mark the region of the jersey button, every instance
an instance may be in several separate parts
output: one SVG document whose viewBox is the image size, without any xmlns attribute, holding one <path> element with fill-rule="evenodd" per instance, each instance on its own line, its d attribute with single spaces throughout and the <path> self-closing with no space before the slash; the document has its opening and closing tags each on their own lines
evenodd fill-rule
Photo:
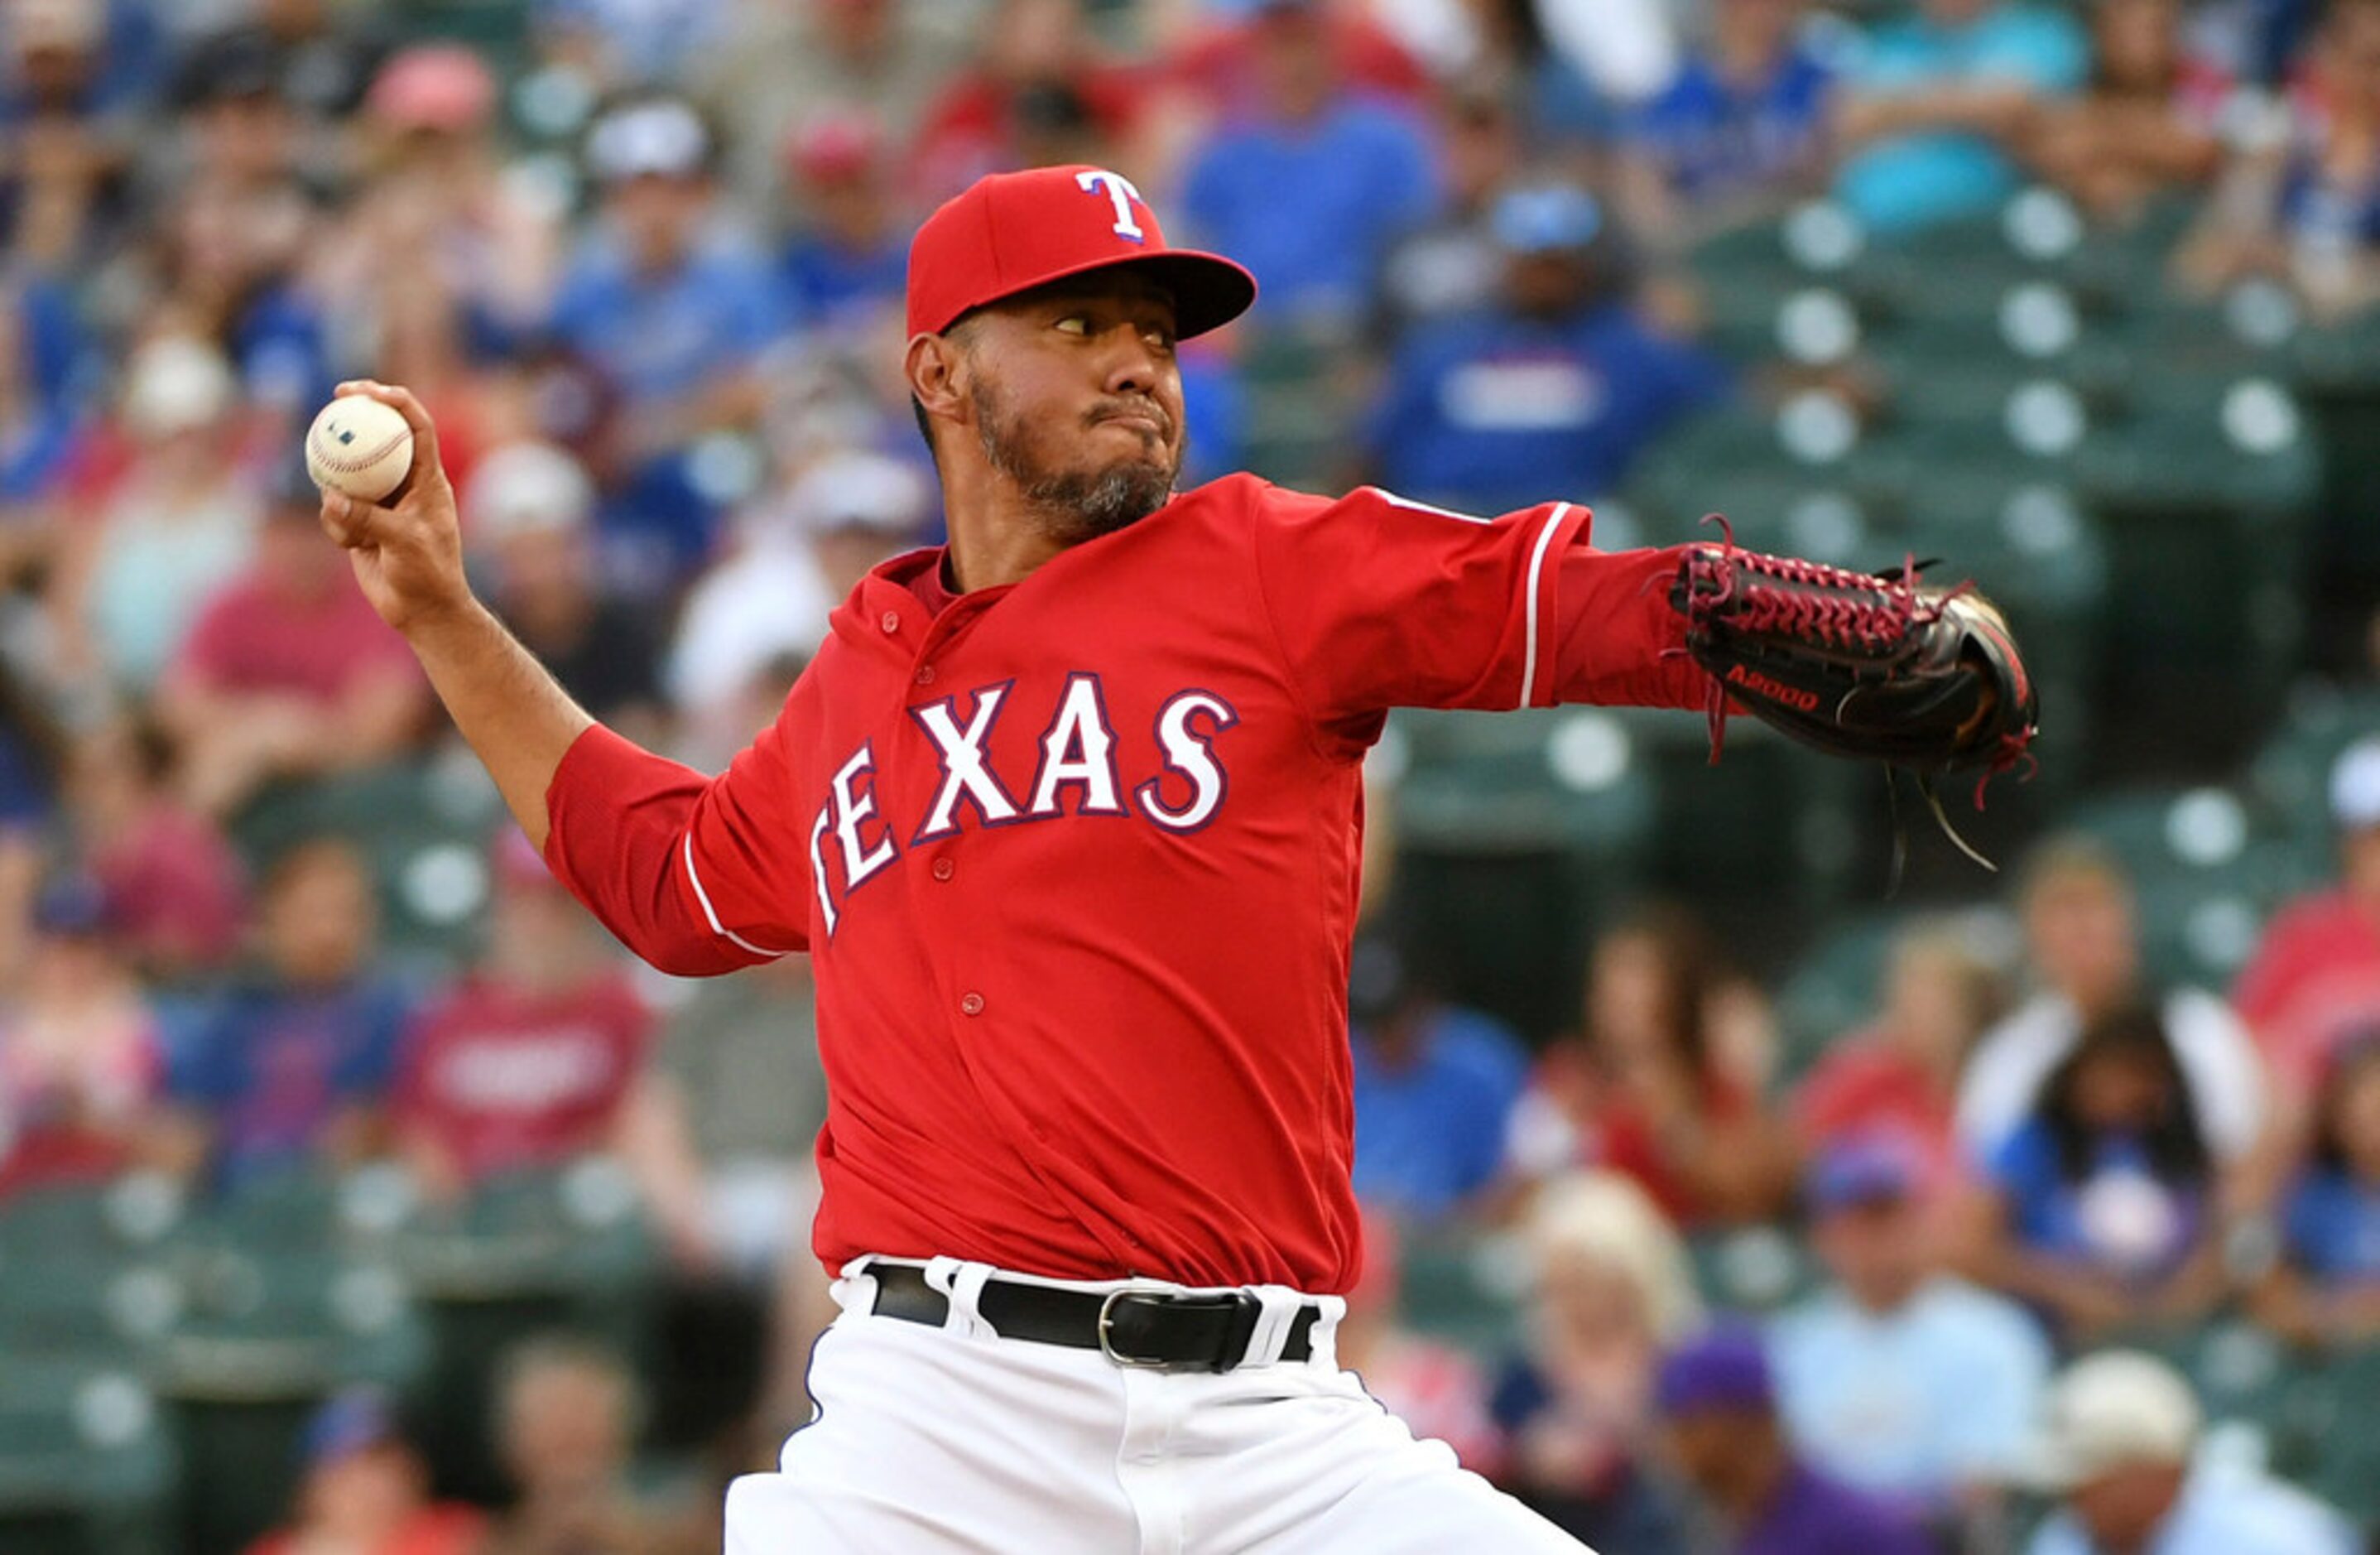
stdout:
<svg viewBox="0 0 2380 1555">
<path fill-rule="evenodd" d="M 949 881 L 955 874 L 955 866 L 953 860 L 947 856 L 938 856 L 932 862 L 930 871 L 933 879 L 939 881 Z"/>
<path fill-rule="evenodd" d="M 883 632 L 888 635 L 892 635 L 898 631 L 900 625 L 900 617 L 897 613 L 887 610 L 880 618 L 880 626 Z"/>
<path fill-rule="evenodd" d="M 931 686 L 937 677 L 937 672 L 931 664 L 919 666 L 915 674 L 915 683 L 920 686 Z"/>
<path fill-rule="evenodd" d="M 969 1016 L 976 1016 L 981 1014 L 985 1006 L 984 997 L 978 992 L 970 991 L 961 996 L 960 1004 L 961 1012 Z"/>
</svg>

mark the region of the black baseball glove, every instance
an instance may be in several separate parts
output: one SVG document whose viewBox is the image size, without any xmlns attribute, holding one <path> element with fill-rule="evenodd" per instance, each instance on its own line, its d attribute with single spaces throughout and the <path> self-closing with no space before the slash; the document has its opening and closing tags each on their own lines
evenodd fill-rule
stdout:
<svg viewBox="0 0 2380 1555">
<path fill-rule="evenodd" d="M 1670 599 L 1686 621 L 1685 650 L 1714 677 L 1711 714 L 1715 756 L 1729 699 L 1794 738 L 1830 754 L 1879 760 L 1929 780 L 1958 769 L 1984 769 L 1985 777 L 2027 761 L 2039 711 L 2034 688 L 2000 612 L 1967 584 L 1943 589 L 1921 586 L 1914 565 L 1880 577 L 1742 550 L 1728 533 L 1720 544 L 1694 546 L 1678 572 Z"/>
</svg>

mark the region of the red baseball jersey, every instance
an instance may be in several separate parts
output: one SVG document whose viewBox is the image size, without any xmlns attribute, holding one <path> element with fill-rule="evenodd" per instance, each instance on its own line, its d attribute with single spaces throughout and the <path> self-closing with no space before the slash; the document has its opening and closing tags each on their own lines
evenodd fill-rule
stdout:
<svg viewBox="0 0 2380 1555">
<path fill-rule="evenodd" d="M 567 990 L 536 995 L 488 977 L 467 978 L 421 1015 L 407 1033 L 391 1108 L 399 1131 L 425 1135 L 448 1150 L 468 1179 L 477 1181 L 508 1171 L 552 1166 L 610 1144 L 643 1060 L 653 1023 L 651 1014 L 626 978 L 609 971 Z"/>
<path fill-rule="evenodd" d="M 813 956 L 829 1116 L 817 1148 L 824 1196 L 813 1245 L 830 1269 L 858 1254 L 956 1256 L 1059 1279 L 1153 1275 L 1196 1285 L 1270 1282 L 1342 1293 L 1358 1269 L 1345 989 L 1363 820 L 1360 763 L 1392 706 L 1506 709 L 1574 701 L 1700 706 L 1707 691 L 1667 599 L 1678 553 L 1591 551 L 1585 508 L 1558 503 L 1485 521 L 1364 490 L 1328 501 L 1237 475 L 1182 494 L 1143 522 L 1062 552 L 1019 583 L 948 597 L 935 550 L 896 557 L 859 584 L 772 726 L 715 780 L 645 753 L 598 726 L 571 747 L 550 792 L 549 864 L 627 945 L 666 971 L 709 975 L 806 948 Z"/>
</svg>

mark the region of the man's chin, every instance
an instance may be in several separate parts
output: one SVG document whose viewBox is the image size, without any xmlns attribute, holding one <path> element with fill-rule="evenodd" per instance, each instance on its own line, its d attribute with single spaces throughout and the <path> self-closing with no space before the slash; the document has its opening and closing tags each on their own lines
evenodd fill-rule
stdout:
<svg viewBox="0 0 2380 1555">
<path fill-rule="evenodd" d="M 1172 497 L 1175 471 L 1162 465 L 1136 460 L 1118 463 L 1096 474 L 1069 475 L 1046 483 L 1035 495 L 1060 539 L 1072 543 L 1120 530 L 1153 514 Z"/>
</svg>

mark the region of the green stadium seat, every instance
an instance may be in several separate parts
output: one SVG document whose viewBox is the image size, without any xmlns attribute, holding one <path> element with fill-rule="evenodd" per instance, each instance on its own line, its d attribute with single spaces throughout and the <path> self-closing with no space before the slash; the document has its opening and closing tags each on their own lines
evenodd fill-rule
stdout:
<svg viewBox="0 0 2380 1555">
<path fill-rule="evenodd" d="M 2360 739 L 2380 735 L 2380 692 L 2307 680 L 2294 686 L 2277 726 L 2265 737 L 2248 771 L 2248 787 L 2266 825 L 2289 844 L 2289 857 L 2301 875 L 2323 881 L 2333 873 L 2334 833 L 2330 815 L 2330 771 L 2343 750 Z"/>
<path fill-rule="evenodd" d="M 1779 989 L 1776 1008 L 1780 1041 L 1779 1083 L 1789 1088 L 1810 1070 L 1831 1044 L 1866 1026 L 1877 1011 L 1880 984 L 1893 941 L 1907 926 L 1904 917 L 1889 914 L 1864 914 L 1840 922 L 1800 957 Z"/>
<path fill-rule="evenodd" d="M 1718 1312 L 1757 1314 L 1779 1311 L 1810 1294 L 1818 1284 L 1818 1273 L 1805 1245 L 1783 1227 L 1758 1225 L 1691 1236 L 1686 1246 L 1696 1284 L 1706 1304 Z"/>
<path fill-rule="evenodd" d="M 232 840 L 251 867 L 261 869 L 293 845 L 321 836 L 336 836 L 360 850 L 380 889 L 384 949 L 397 963 L 453 964 L 471 950 L 486 896 L 484 852 L 498 825 L 510 824 L 486 780 L 443 758 L 386 766 L 326 780 L 273 786 L 232 819 Z"/>
<path fill-rule="evenodd" d="M 167 1536 L 168 1500 L 175 1479 L 175 1453 L 153 1398 L 135 1373 L 58 1357 L 0 1353 L 0 1549 L 19 1555 L 50 1549 L 84 1555 L 159 1555 L 175 1547 Z"/>
<path fill-rule="evenodd" d="M 1346 458 L 1347 433 L 1357 413 L 1347 371 L 1349 342 L 1340 337 L 1285 329 L 1252 327 L 1245 335 L 1238 367 L 1245 395 L 1246 464 L 1251 472 L 1293 489 L 1319 490 L 1335 481 Z"/>
<path fill-rule="evenodd" d="M 1394 748 L 1403 767 L 1395 790 L 1399 840 L 1407 845 L 1439 851 L 1505 853 L 1578 848 L 1614 859 L 1641 851 L 1654 819 L 1655 797 L 1636 724 L 1605 710 L 1567 709 L 1514 713 L 1400 711 L 1394 723 Z"/>
<path fill-rule="evenodd" d="M 1493 1365 L 1512 1350 L 1519 1334 L 1521 1313 L 1511 1282 L 1493 1278 L 1494 1247 L 1473 1241 L 1442 1242 L 1415 1237 L 1402 1246 L 1399 1291 L 1400 1312 L 1403 1322 L 1413 1330 L 1463 1348 L 1485 1365 Z"/>
<path fill-rule="evenodd" d="M 201 1243 L 184 1248 L 176 1267 L 183 1299 L 182 1314 L 164 1345 L 156 1368 L 161 1389 L 178 1398 L 237 1403 L 317 1397 L 350 1381 L 401 1384 L 423 1365 L 427 1339 L 401 1273 L 387 1264 L 329 1250 Z"/>
<path fill-rule="evenodd" d="M 2380 1519 L 2380 1413 L 2372 1409 L 2372 1400 L 2380 1394 L 2380 1350 L 2362 1348 L 2328 1354 L 2305 1379 L 2304 1427 L 2313 1442 L 2306 1478 L 2313 1490 L 2365 1526 Z"/>
</svg>

